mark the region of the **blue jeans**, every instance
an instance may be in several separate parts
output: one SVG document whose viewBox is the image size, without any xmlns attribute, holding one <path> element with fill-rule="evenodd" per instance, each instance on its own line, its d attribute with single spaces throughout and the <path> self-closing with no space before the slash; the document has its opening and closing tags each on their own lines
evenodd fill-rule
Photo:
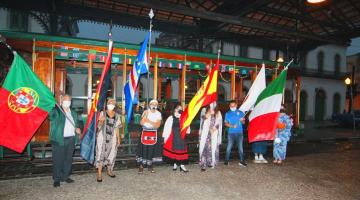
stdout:
<svg viewBox="0 0 360 200">
<path fill-rule="evenodd" d="M 228 142 L 226 152 L 225 162 L 228 162 L 230 158 L 231 150 L 234 143 L 236 143 L 238 148 L 239 158 L 241 162 L 244 161 L 243 143 L 243 134 L 235 133 L 237 134 L 228 134 Z"/>
</svg>

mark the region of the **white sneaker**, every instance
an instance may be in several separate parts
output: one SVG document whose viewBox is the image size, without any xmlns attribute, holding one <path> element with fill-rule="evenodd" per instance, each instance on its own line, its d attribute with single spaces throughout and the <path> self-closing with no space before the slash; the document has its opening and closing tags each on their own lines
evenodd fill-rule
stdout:
<svg viewBox="0 0 360 200">
<path fill-rule="evenodd" d="M 173 171 L 176 171 L 177 169 L 177 164 L 175 163 L 174 162 Z"/>
<path fill-rule="evenodd" d="M 260 161 L 258 155 L 255 155 L 254 162 L 255 163 L 260 163 Z"/>
<path fill-rule="evenodd" d="M 268 163 L 268 161 L 264 158 L 262 154 L 261 155 L 260 153 L 259 158 L 260 163 Z"/>
</svg>

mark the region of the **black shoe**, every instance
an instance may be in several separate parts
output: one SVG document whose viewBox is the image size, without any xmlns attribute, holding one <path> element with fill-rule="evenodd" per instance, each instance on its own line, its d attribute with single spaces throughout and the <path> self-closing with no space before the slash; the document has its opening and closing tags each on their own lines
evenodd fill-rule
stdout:
<svg viewBox="0 0 360 200">
<path fill-rule="evenodd" d="M 60 187 L 60 182 L 59 181 L 55 181 L 53 184 L 54 187 Z"/>
<path fill-rule="evenodd" d="M 69 178 L 68 178 L 64 181 L 67 183 L 73 183 L 75 181 L 73 179 Z"/>
<path fill-rule="evenodd" d="M 241 161 L 240 160 L 239 165 L 243 167 L 247 167 L 247 163 L 245 161 Z"/>
<path fill-rule="evenodd" d="M 205 168 L 201 168 L 201 171 L 204 172 L 207 170 Z"/>
<path fill-rule="evenodd" d="M 230 164 L 226 161 L 225 160 L 224 165 L 228 165 Z"/>
</svg>

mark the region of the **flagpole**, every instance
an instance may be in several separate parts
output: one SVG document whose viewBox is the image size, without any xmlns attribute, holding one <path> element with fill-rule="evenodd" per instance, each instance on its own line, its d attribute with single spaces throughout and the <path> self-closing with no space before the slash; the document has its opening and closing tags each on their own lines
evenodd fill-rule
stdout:
<svg viewBox="0 0 360 200">
<path fill-rule="evenodd" d="M 15 53 L 15 49 L 14 51 L 13 49 L 10 45 L 6 43 L 6 38 L 4 37 L 0 34 L 0 43 L 4 44 L 13 54 L 14 56 L 16 52 Z"/>
<path fill-rule="evenodd" d="M 147 106 L 149 106 L 149 95 L 150 93 L 149 88 L 150 90 L 149 86 L 150 72 L 151 61 L 150 57 L 151 47 L 151 39 L 152 33 L 151 35 L 152 29 L 152 20 L 154 16 L 153 10 L 151 8 L 149 14 L 150 22 L 149 33 L 148 50 L 148 66 L 149 70 L 148 68 L 147 79 Z"/>
</svg>

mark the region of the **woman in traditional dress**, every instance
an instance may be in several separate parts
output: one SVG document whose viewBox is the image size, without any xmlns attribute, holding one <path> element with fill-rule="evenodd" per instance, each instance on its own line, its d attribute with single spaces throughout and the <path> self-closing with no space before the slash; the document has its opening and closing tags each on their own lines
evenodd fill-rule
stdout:
<svg viewBox="0 0 360 200">
<path fill-rule="evenodd" d="M 221 144 L 221 140 L 222 134 L 221 136 L 222 126 L 222 118 L 220 112 L 215 113 L 215 109 L 213 105 L 212 105 L 207 108 L 206 113 L 201 124 L 199 132 L 199 146 L 200 166 L 202 171 L 205 171 L 207 166 L 208 167 L 214 168 L 217 164 L 219 152 L 219 145 Z"/>
<path fill-rule="evenodd" d="M 153 173 L 155 172 L 153 168 L 153 160 L 156 156 L 157 148 L 161 148 L 160 143 L 157 137 L 157 130 L 160 126 L 162 118 L 161 113 L 157 110 L 158 104 L 157 100 L 152 99 L 149 104 L 149 109 L 144 112 L 140 121 L 143 128 L 140 139 L 139 140 L 137 152 L 137 157 L 136 159 L 139 166 L 138 173 L 142 173 L 144 167 L 147 167 L 150 172 Z"/>
<path fill-rule="evenodd" d="M 290 139 L 291 133 L 291 129 L 293 125 L 293 120 L 285 113 L 285 109 L 283 106 L 280 111 L 281 112 L 278 120 L 278 124 L 275 137 L 274 144 L 273 152 L 274 160 L 273 162 L 277 164 L 281 164 L 283 160 L 285 160 L 287 148 L 287 143 Z"/>
<path fill-rule="evenodd" d="M 173 164 L 173 171 L 176 171 L 178 166 L 180 166 L 180 171 L 187 173 L 189 171 L 184 167 L 188 159 L 188 154 L 187 145 L 184 136 L 181 135 L 180 126 L 180 117 L 183 111 L 181 105 L 176 106 L 172 115 L 168 117 L 164 125 L 164 128 L 162 136 L 164 138 L 163 155 L 167 161 Z M 187 134 L 190 134 L 190 129 L 187 129 Z"/>
<path fill-rule="evenodd" d="M 122 126 L 121 121 L 121 116 L 115 112 L 116 102 L 114 99 L 109 99 L 107 103 L 107 107 L 106 112 L 101 111 L 100 115 L 98 128 L 96 142 L 96 158 L 95 165 L 98 169 L 97 180 L 98 182 L 102 182 L 102 170 L 105 166 L 107 170 L 107 175 L 113 178 L 116 176 L 113 173 L 113 169 L 117 153 L 118 145 L 120 145 L 120 141 L 121 141 L 119 132 L 119 128 Z"/>
</svg>

